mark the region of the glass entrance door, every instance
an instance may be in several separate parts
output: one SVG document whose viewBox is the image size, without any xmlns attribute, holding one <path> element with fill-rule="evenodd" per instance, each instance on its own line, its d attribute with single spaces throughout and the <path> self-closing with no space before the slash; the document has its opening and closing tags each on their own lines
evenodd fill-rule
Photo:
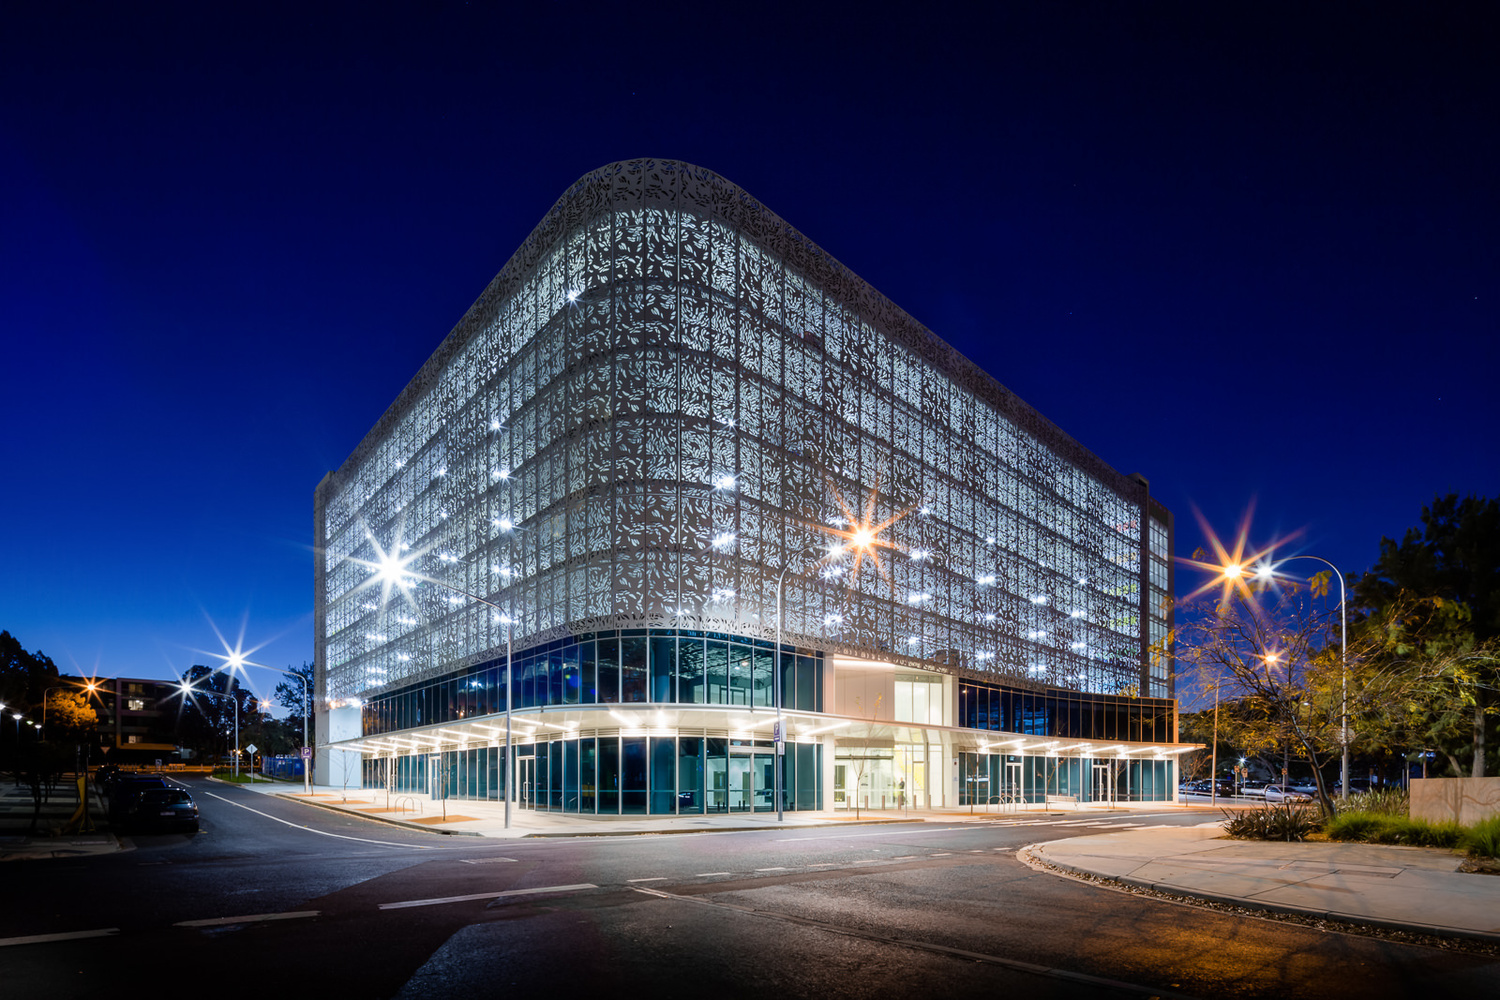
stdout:
<svg viewBox="0 0 1500 1000">
<path fill-rule="evenodd" d="M 534 809 L 536 797 L 535 770 L 535 757 L 526 757 L 517 759 L 518 771 L 517 783 L 519 792 L 519 808 Z"/>
<path fill-rule="evenodd" d="M 728 760 L 728 802 L 730 811 L 750 811 L 753 800 L 751 757 L 742 755 L 731 755 Z"/>
<path fill-rule="evenodd" d="M 1095 802 L 1114 802 L 1114 775 L 1112 767 L 1108 763 L 1095 761 L 1092 767 L 1092 774 L 1093 778 L 1091 800 Z"/>
<path fill-rule="evenodd" d="M 1004 767 L 1005 774 L 1001 796 L 1001 801 L 1006 804 L 1017 805 L 1024 801 L 1022 793 L 1022 764 L 1018 761 L 1006 761 Z"/>
<path fill-rule="evenodd" d="M 774 754 L 755 754 L 753 758 L 752 775 L 755 785 L 754 790 L 754 811 L 774 811 L 775 759 Z"/>
</svg>

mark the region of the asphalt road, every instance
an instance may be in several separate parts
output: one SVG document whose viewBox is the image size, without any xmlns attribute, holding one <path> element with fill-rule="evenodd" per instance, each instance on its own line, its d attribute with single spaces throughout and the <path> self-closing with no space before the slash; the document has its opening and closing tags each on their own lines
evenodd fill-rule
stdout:
<svg viewBox="0 0 1500 1000">
<path fill-rule="evenodd" d="M 945 825 L 928 823 L 727 833 L 509 841 L 443 837 L 349 817 L 215 783 L 189 782 L 202 811 L 203 833 L 138 835 L 130 852 L 71 861 L 14 862 L 0 870 L 0 993 L 7 997 L 202 996 L 213 1000 L 325 989 L 340 998 L 482 997 L 542 991 L 567 997 L 602 988 L 648 991 L 653 997 L 954 997 L 1024 991 L 1025 996 L 1487 997 L 1500 988 L 1500 962 L 1470 956 L 1145 899 L 1031 871 L 1013 856 L 1025 844 L 1099 831 L 1072 818 Z M 1177 825 L 1202 819 L 1177 813 L 1128 821 Z"/>
</svg>

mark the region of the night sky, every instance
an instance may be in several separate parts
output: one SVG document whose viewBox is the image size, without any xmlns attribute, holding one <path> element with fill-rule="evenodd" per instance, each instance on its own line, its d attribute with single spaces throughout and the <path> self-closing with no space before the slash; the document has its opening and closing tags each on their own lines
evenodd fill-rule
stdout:
<svg viewBox="0 0 1500 1000">
<path fill-rule="evenodd" d="M 343 460 L 563 191 L 582 174 L 614 160 L 659 156 L 702 165 L 737 183 L 1121 472 L 1142 472 L 1177 517 L 1177 556 L 1204 544 L 1192 510 L 1229 536 L 1253 502 L 1252 544 L 1301 531 L 1281 552 L 1320 554 L 1354 576 L 1439 493 L 1498 495 L 1500 18 L 1495 5 L 1202 4 L 928 5 L 819 14 L 820 5 L 596 5 L 535 2 L 522 15 L 481 5 L 7 4 L 0 13 L 0 340 L 3 345 L 0 625 L 71 672 L 144 678 L 173 676 L 242 634 L 256 661 L 280 667 L 312 659 L 312 490 Z M 1180 594 L 1202 578 L 1180 568 Z M 281 676 L 252 671 L 267 691 Z"/>
</svg>

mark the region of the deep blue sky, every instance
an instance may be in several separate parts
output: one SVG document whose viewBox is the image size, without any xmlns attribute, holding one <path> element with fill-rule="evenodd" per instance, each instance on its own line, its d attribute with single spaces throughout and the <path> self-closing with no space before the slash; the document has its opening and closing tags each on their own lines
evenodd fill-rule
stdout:
<svg viewBox="0 0 1500 1000">
<path fill-rule="evenodd" d="M 535 3 L 521 15 L 477 5 L 7 4 L 0 13 L 0 331 L 3 345 L 0 625 L 68 669 L 138 677 L 176 674 L 242 628 L 259 661 L 281 666 L 312 659 L 312 497 L 565 188 L 596 166 L 640 155 L 682 159 L 716 170 L 754 195 L 1122 472 L 1142 471 L 1178 517 L 1178 555 L 1203 544 L 1191 507 L 1228 534 L 1254 499 L 1253 542 L 1302 529 L 1297 546 L 1357 574 L 1441 492 L 1500 495 L 1496 379 L 1500 330 L 1496 7 L 1309 5 L 1020 4 L 977 17 L 971 4 L 820 15 L 817 4 L 740 6 L 728 17 L 699 6 Z"/>
</svg>

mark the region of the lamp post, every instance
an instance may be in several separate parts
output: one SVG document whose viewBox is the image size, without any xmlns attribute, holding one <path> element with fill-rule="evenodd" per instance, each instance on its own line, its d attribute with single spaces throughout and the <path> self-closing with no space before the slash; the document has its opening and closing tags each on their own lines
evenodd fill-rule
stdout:
<svg viewBox="0 0 1500 1000">
<path fill-rule="evenodd" d="M 1350 763 L 1349 724 L 1347 701 L 1347 607 L 1345 579 L 1340 570 L 1330 561 L 1316 555 L 1294 555 L 1278 561 L 1284 563 L 1300 559 L 1306 559 L 1316 561 L 1328 567 L 1336 576 L 1340 585 L 1340 600 L 1339 605 L 1341 624 L 1341 708 L 1340 712 L 1341 774 L 1340 801 L 1347 801 L 1348 794 Z M 1269 582 L 1274 577 L 1275 565 L 1267 564 L 1260 567 L 1255 574 L 1256 579 Z M 1224 568 L 1225 577 L 1237 578 L 1243 574 L 1245 568 L 1237 563 Z"/>
<path fill-rule="evenodd" d="M 304 686 L 304 710 L 302 714 L 302 748 L 308 747 L 308 719 L 310 712 L 310 685 L 307 678 L 293 671 L 247 661 L 242 653 L 235 651 L 226 658 L 226 663 L 232 670 L 248 666 L 255 666 L 276 671 L 299 680 Z M 311 762 L 310 758 L 303 761 L 304 781 L 305 794 L 310 795 L 310 768 Z"/>
<path fill-rule="evenodd" d="M 776 590 L 776 644 L 775 667 L 773 675 L 773 699 L 776 711 L 776 726 L 774 744 L 774 792 L 776 803 L 777 822 L 783 822 L 784 778 L 784 750 L 785 736 L 782 712 L 783 694 L 782 684 L 783 670 L 783 599 L 785 579 L 793 566 L 788 562 L 779 575 Z M 804 550 L 800 553 L 804 558 L 817 550 L 815 546 Z M 818 564 L 826 560 L 826 556 L 813 564 Z"/>
<path fill-rule="evenodd" d="M 513 692 L 512 663 L 512 631 L 515 620 L 507 608 L 448 583 L 428 576 L 411 573 L 399 557 L 386 552 L 373 566 L 377 577 L 388 585 L 402 586 L 406 577 L 411 576 L 468 598 L 498 612 L 498 621 L 507 627 L 506 722 L 506 784 L 504 818 L 504 829 L 511 829 L 511 798 L 514 793 L 516 772 L 513 750 L 512 722 Z"/>
<path fill-rule="evenodd" d="M 1222 674 L 1216 679 L 1215 692 L 1213 744 L 1211 755 L 1210 787 L 1211 791 L 1211 806 L 1216 808 L 1217 800 L 1217 748 L 1220 689 L 1222 681 Z"/>
<path fill-rule="evenodd" d="M 213 697 L 228 698 L 234 706 L 232 710 L 234 727 L 233 732 L 234 751 L 233 772 L 236 782 L 239 775 L 239 759 L 240 755 L 238 733 L 239 702 L 231 693 L 223 693 L 210 690 L 200 690 L 196 688 L 189 682 L 185 680 L 180 683 L 180 694 L 185 696 L 202 694 Z"/>
</svg>

